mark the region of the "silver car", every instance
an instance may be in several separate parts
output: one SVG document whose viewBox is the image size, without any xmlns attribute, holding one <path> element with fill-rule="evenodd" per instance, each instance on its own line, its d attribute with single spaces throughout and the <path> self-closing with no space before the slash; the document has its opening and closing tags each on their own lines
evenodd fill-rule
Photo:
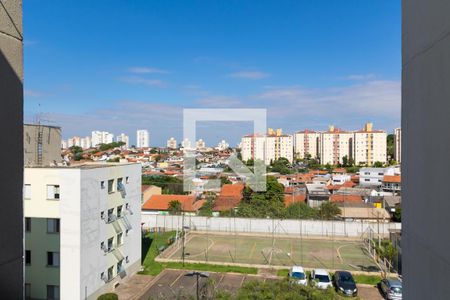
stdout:
<svg viewBox="0 0 450 300">
<path fill-rule="evenodd" d="M 390 278 L 386 278 L 388 279 L 383 279 L 379 284 L 380 289 L 383 294 L 386 298 L 386 299 L 393 300 L 401 300 L 402 298 L 402 284 L 398 279 Z"/>
</svg>

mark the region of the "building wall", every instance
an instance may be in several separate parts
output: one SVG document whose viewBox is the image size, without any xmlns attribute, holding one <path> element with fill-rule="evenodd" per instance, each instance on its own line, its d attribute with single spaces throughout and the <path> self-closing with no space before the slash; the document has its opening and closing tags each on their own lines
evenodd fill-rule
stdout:
<svg viewBox="0 0 450 300">
<path fill-rule="evenodd" d="M 450 0 L 436 0 L 420 1 L 404 0 L 402 10 L 403 22 L 402 39 L 403 43 L 402 52 L 402 143 L 402 172 L 403 198 L 406 199 L 402 208 L 404 229 L 402 233 L 403 282 L 405 299 L 449 299 L 450 291 L 447 276 L 441 276 L 436 274 L 448 274 L 450 270 L 450 236 L 447 231 L 450 208 L 448 197 L 447 173 L 450 168 L 450 160 L 447 156 L 450 152 L 450 141 L 448 129 L 450 128 L 450 17 Z"/>
<path fill-rule="evenodd" d="M 0 110 L 0 123 L 2 130 L 5 134 L 3 145 L 8 145 L 0 148 L 0 155 L 3 159 L 1 168 L 8 171 L 0 173 L 0 186 L 2 193 L 2 202 L 8 212 L 3 214 L 0 223 L 3 229 L 0 238 L 0 245 L 2 245 L 2 255 L 0 259 L 0 285 L 2 289 L 2 297 L 6 299 L 19 299 L 23 297 L 23 209 L 22 204 L 23 156 L 23 57 L 22 48 L 23 44 L 22 17 L 22 0 L 2 0 L 4 7 L 0 5 L 0 97 L 2 106 Z"/>
<path fill-rule="evenodd" d="M 117 257 L 113 252 L 106 253 L 101 248 L 101 242 L 107 243 L 108 239 L 113 237 L 116 245 L 118 233 L 123 232 L 123 244 L 115 246 L 124 259 L 127 255 L 129 262 L 124 264 L 125 271 L 122 275 L 127 276 L 139 271 L 141 254 L 140 221 L 141 189 L 141 169 L 139 164 L 105 164 L 105 166 L 88 168 L 65 167 L 45 168 L 25 168 L 25 184 L 31 185 L 31 197 L 25 200 L 25 216 L 36 218 L 60 218 L 59 246 L 60 254 L 59 282 L 61 295 L 61 299 L 96 299 L 99 294 L 113 290 L 114 285 L 123 279 L 117 275 Z M 46 286 L 53 278 L 54 268 L 43 268 L 35 270 L 33 263 L 27 270 L 27 280 L 31 280 L 32 296 L 38 298 L 46 295 Z M 113 208 L 116 215 L 118 206 L 123 205 L 123 213 L 127 212 L 125 208 L 128 203 L 133 214 L 127 214 L 127 220 L 131 224 L 131 228 L 126 235 L 127 226 L 124 219 L 119 219 L 115 222 L 108 224 L 101 217 L 102 210 L 107 217 L 108 209 Z M 60 200 L 47 200 L 47 184 L 56 184 L 60 186 Z M 25 246 L 34 248 L 33 253 L 45 253 L 52 244 L 33 243 L 30 239 Z M 106 284 L 101 277 L 102 272 L 106 273 L 109 266 L 114 266 L 114 279 Z M 117 189 L 117 178 L 122 178 L 126 191 L 125 197 Z M 114 178 L 114 192 L 108 193 L 107 181 Z M 33 275 L 41 272 L 38 279 Z M 106 182 L 103 189 L 101 184 L 102 181 Z"/>
<path fill-rule="evenodd" d="M 42 166 L 48 166 L 56 162 L 58 163 L 62 161 L 61 154 L 61 128 L 59 127 L 29 124 L 25 124 L 23 137 L 24 139 L 24 160 L 25 166 L 35 166 L 39 165 L 37 156 L 38 148 L 38 139 L 39 131 L 41 131 L 42 137 Z M 74 137 L 73 140 L 74 144 L 80 145 L 80 141 L 79 137 Z"/>
<path fill-rule="evenodd" d="M 402 153 L 401 147 L 402 143 L 401 136 L 401 128 L 396 128 L 394 131 L 394 159 L 399 163 L 401 163 L 401 151 Z"/>
<path fill-rule="evenodd" d="M 295 137 L 294 148 L 295 157 L 298 159 L 304 159 L 307 154 L 311 155 L 311 158 L 316 158 L 320 156 L 320 149 L 321 133 L 317 132 L 297 132 L 294 137 Z"/>
</svg>

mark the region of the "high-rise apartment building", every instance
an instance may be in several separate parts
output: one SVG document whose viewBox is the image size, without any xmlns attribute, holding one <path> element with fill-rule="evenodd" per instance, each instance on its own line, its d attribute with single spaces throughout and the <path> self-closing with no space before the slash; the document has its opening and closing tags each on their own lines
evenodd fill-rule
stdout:
<svg viewBox="0 0 450 300">
<path fill-rule="evenodd" d="M 137 148 L 148 148 L 150 144 L 150 139 L 148 130 L 142 129 L 144 130 L 137 130 L 137 145 L 136 143 Z"/>
<path fill-rule="evenodd" d="M 25 292 L 27 298 L 40 299 L 96 299 L 101 294 L 112 291 L 113 287 L 140 270 L 141 252 L 140 206 L 141 196 L 141 168 L 139 164 L 112 164 L 86 164 L 67 167 L 49 167 L 25 168 L 24 179 L 25 249 Z"/>
<path fill-rule="evenodd" d="M 114 135 L 111 133 L 104 131 L 92 131 L 91 138 L 91 146 L 96 147 L 100 144 L 107 144 L 112 143 L 114 139 Z"/>
<path fill-rule="evenodd" d="M 81 138 L 80 143 L 80 147 L 84 149 L 88 149 L 92 147 L 91 137 L 87 136 L 83 138 Z"/>
<path fill-rule="evenodd" d="M 396 128 L 394 131 L 394 159 L 399 163 L 401 163 L 401 149 L 402 145 L 401 132 L 401 128 Z"/>
<path fill-rule="evenodd" d="M 196 149 L 200 149 L 198 150 L 204 149 L 206 148 L 206 144 L 203 139 L 199 139 L 196 143 Z"/>
<path fill-rule="evenodd" d="M 217 150 L 221 151 L 225 150 L 229 148 L 229 144 L 224 140 L 221 140 L 221 142 L 219 142 L 216 148 Z"/>
<path fill-rule="evenodd" d="M 367 123 L 362 130 L 354 132 L 354 158 L 355 164 L 366 164 L 370 166 L 376 162 L 380 162 L 385 163 L 387 160 L 387 135 L 385 131 L 379 130 L 374 130 L 372 123 Z"/>
<path fill-rule="evenodd" d="M 177 142 L 175 138 L 173 137 L 172 137 L 168 140 L 167 141 L 167 148 L 172 149 L 176 149 L 177 147 Z"/>
<path fill-rule="evenodd" d="M 124 145 L 127 149 L 129 146 L 129 138 L 126 134 L 122 133 L 121 134 L 116 136 L 116 142 L 123 142 L 126 144 Z"/>
<path fill-rule="evenodd" d="M 262 160 L 267 165 L 280 158 L 285 158 L 292 162 L 293 160 L 293 137 L 290 135 L 282 134 L 281 129 L 273 130 L 270 127 L 267 134 L 263 135 L 257 134 L 244 136 L 241 140 L 241 154 L 244 161 L 251 159 L 256 160 Z"/>
<path fill-rule="evenodd" d="M 362 130 L 356 131 L 346 131 L 330 126 L 328 131 L 323 132 L 319 132 L 307 130 L 295 133 L 295 144 L 294 151 L 297 159 L 304 159 L 308 154 L 313 158 L 318 158 L 322 164 L 342 164 L 345 156 L 348 161 L 352 161 L 356 164 L 365 164 L 370 165 L 378 161 L 383 163 L 387 161 L 387 155 L 386 142 L 387 136 L 385 131 L 379 130 L 374 130 L 372 123 L 367 123 Z"/>
<path fill-rule="evenodd" d="M 295 158 L 304 158 L 309 155 L 313 158 L 319 158 L 320 154 L 321 138 L 321 133 L 319 132 L 306 129 L 306 130 L 295 133 L 294 138 L 294 142 Z"/>
<path fill-rule="evenodd" d="M 182 148 L 189 149 L 193 148 L 192 147 L 192 145 L 191 141 L 187 138 L 183 139 L 183 140 L 181 144 Z"/>
</svg>

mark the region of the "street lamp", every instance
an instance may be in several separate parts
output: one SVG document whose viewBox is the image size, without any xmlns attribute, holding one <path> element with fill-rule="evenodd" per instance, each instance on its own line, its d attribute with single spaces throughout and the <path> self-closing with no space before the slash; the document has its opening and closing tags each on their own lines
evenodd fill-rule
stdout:
<svg viewBox="0 0 450 300">
<path fill-rule="evenodd" d="M 191 277 L 196 276 L 196 299 L 199 300 L 199 277 L 207 278 L 209 277 L 209 273 L 200 272 L 196 271 L 192 271 L 185 274 L 185 276 L 187 276 Z"/>
</svg>

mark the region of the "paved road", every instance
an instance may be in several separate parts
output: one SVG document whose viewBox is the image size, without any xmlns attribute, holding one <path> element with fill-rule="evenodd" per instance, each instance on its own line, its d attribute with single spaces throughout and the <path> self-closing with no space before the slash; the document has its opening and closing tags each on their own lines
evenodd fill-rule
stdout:
<svg viewBox="0 0 450 300">
<path fill-rule="evenodd" d="M 148 290 L 142 298 L 142 300 L 155 299 L 173 299 L 187 297 L 196 295 L 196 278 L 185 276 L 187 270 L 165 270 L 155 278 L 153 282 L 148 286 Z M 199 278 L 199 294 L 210 296 L 216 290 L 225 291 L 234 294 L 244 282 L 255 280 L 267 281 L 268 280 L 278 280 L 274 277 L 259 275 L 252 275 L 229 273 L 217 273 L 209 272 L 209 279 L 203 278 Z M 383 299 L 379 293 L 377 288 L 369 285 L 358 285 L 359 295 L 362 300 L 378 300 Z"/>
</svg>

